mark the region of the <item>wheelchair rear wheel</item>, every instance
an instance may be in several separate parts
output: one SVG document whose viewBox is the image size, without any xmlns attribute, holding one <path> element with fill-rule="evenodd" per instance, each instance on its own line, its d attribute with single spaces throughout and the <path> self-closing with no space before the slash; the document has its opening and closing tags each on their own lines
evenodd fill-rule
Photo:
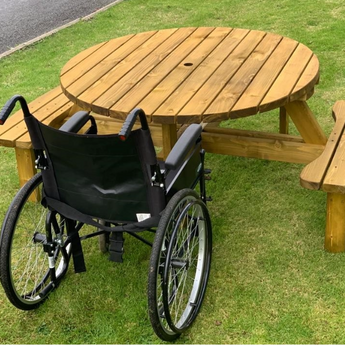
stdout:
<svg viewBox="0 0 345 345">
<path fill-rule="evenodd" d="M 152 326 L 158 336 L 163 340 L 171 341 L 179 337 L 181 333 L 189 327 L 195 319 L 203 301 L 210 270 L 212 243 L 212 234 L 211 223 L 208 210 L 195 191 L 188 189 L 184 189 L 175 194 L 168 204 L 161 218 L 154 241 L 151 255 L 148 285 L 148 292 L 149 314 Z"/>
<path fill-rule="evenodd" d="M 56 286 L 67 270 L 71 252 L 71 247 L 70 243 L 66 247 L 62 246 L 66 233 L 66 220 L 56 212 L 52 212 L 41 205 L 42 185 L 42 174 L 37 174 L 21 188 L 13 200 L 7 212 L 2 228 L 0 242 L 0 279 L 7 296 L 11 303 L 20 309 L 27 310 L 37 308 Z M 51 247 L 49 260 L 47 247 Z"/>
</svg>

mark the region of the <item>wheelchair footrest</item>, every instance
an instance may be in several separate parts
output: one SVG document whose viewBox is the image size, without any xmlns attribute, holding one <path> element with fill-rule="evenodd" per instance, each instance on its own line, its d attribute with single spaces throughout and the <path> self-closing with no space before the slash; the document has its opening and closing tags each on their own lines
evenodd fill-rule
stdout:
<svg viewBox="0 0 345 345">
<path fill-rule="evenodd" d="M 123 248 L 124 240 L 123 233 L 114 232 L 110 234 L 109 243 L 109 260 L 115 262 L 123 262 L 123 252 L 124 252 Z"/>
</svg>

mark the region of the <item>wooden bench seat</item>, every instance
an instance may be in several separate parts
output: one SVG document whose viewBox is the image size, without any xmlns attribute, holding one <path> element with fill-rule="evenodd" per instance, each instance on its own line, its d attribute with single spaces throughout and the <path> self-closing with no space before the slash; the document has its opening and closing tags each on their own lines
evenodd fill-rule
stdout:
<svg viewBox="0 0 345 345">
<path fill-rule="evenodd" d="M 313 190 L 322 190 L 327 193 L 327 212 L 325 242 L 325 249 L 331 252 L 345 252 L 345 130 L 345 101 L 337 101 L 333 107 L 332 115 L 335 121 L 335 125 L 323 152 L 318 158 L 307 165 L 302 171 L 300 177 L 300 182 L 303 187 Z"/>
<path fill-rule="evenodd" d="M 8 118 L 4 126 L 0 126 L 0 146 L 11 147 L 15 149 L 20 186 L 24 185 L 36 172 L 34 161 L 34 156 L 30 137 L 26 127 L 22 111 L 21 109 Z M 53 127 L 58 128 L 72 116 L 76 112 L 81 109 L 70 101 L 63 93 L 59 86 L 41 96 L 28 104 L 30 112 L 39 120 L 45 124 Z M 96 120 L 98 128 L 99 134 L 111 134 L 118 133 L 122 127 L 123 121 L 97 114 L 92 113 Z M 150 124 L 150 129 L 155 147 L 162 147 L 162 126 L 157 124 Z M 163 153 L 159 150 L 157 155 L 160 159 Z M 183 128 L 179 128 L 178 137 L 181 133 Z"/>
</svg>

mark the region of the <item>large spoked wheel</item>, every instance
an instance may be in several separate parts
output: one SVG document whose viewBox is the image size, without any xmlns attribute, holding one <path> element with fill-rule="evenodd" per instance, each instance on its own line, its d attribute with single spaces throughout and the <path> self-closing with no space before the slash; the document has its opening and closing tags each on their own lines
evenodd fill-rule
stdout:
<svg viewBox="0 0 345 345">
<path fill-rule="evenodd" d="M 67 270 L 71 252 L 71 244 L 65 245 L 67 220 L 55 212 L 50 211 L 41 205 L 42 187 L 42 174 L 37 174 L 21 188 L 13 200 L 7 212 L 2 228 L 0 242 L 0 279 L 7 296 L 13 305 L 20 309 L 27 310 L 37 308 L 57 285 L 65 274 Z"/>
<path fill-rule="evenodd" d="M 181 333 L 189 327 L 195 319 L 203 301 L 210 270 L 212 243 L 212 230 L 208 210 L 195 191 L 188 189 L 184 189 L 175 194 L 168 204 L 161 218 L 154 241 L 151 255 L 148 285 L 149 316 L 154 330 L 161 339 L 171 341 L 179 337 Z"/>
</svg>

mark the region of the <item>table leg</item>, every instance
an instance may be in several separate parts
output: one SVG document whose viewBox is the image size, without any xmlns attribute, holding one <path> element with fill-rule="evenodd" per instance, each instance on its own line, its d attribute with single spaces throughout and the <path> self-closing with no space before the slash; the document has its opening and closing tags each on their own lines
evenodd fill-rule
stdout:
<svg viewBox="0 0 345 345">
<path fill-rule="evenodd" d="M 279 114 L 280 121 L 279 124 L 279 133 L 284 134 L 288 134 L 289 132 L 289 116 L 288 116 L 285 108 L 284 107 L 280 107 Z"/>
<path fill-rule="evenodd" d="M 176 124 L 162 124 L 162 129 L 163 149 L 163 159 L 165 160 L 173 147 L 177 140 L 177 128 Z"/>
<path fill-rule="evenodd" d="M 20 185 L 21 187 L 27 183 L 36 173 L 35 165 L 34 161 L 35 161 L 34 153 L 32 149 L 25 149 L 17 148 L 16 146 L 15 150 L 17 163 L 17 167 L 19 178 Z"/>
<path fill-rule="evenodd" d="M 82 108 L 79 105 L 75 104 L 74 104 L 69 111 L 69 116 L 72 116 L 79 111 L 86 110 Z"/>
<path fill-rule="evenodd" d="M 288 114 L 291 118 L 295 125 L 297 129 L 306 143 L 315 144 L 325 145 L 327 141 L 327 138 L 316 119 L 312 112 L 305 101 L 295 101 L 285 105 L 285 110 L 286 108 Z"/>
<path fill-rule="evenodd" d="M 16 147 L 15 150 L 17 163 L 17 167 L 20 185 L 20 187 L 24 186 L 37 172 L 35 165 L 35 160 L 34 153 L 32 149 L 24 149 Z M 40 201 L 41 197 L 39 194 L 35 193 L 31 195 L 29 200 L 35 202 Z"/>
<path fill-rule="evenodd" d="M 327 213 L 326 224 L 325 245 L 325 250 L 334 253 L 345 252 L 345 194 L 339 194 L 327 193 Z"/>
</svg>

